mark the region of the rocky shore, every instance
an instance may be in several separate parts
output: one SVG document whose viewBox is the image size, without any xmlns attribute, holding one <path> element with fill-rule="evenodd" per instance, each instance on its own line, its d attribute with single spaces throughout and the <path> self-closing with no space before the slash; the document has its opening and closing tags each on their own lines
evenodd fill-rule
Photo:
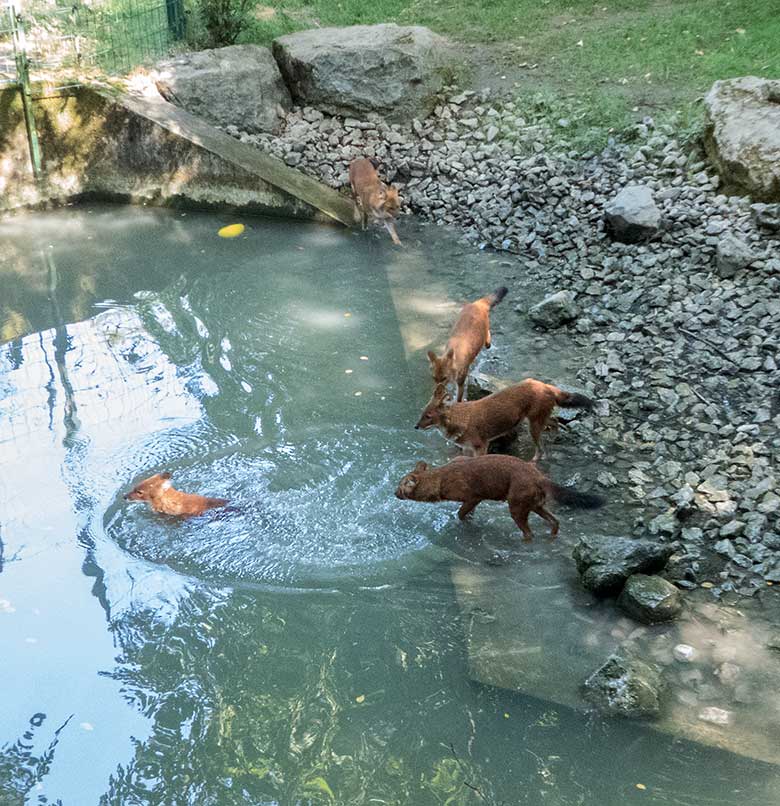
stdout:
<svg viewBox="0 0 780 806">
<path fill-rule="evenodd" d="M 681 587 L 710 586 L 715 594 L 733 591 L 749 595 L 769 583 L 780 583 L 780 498 L 777 450 L 780 446 L 780 374 L 777 363 L 780 332 L 780 219 L 776 205 L 751 205 L 749 199 L 719 192 L 719 177 L 709 169 L 698 148 L 679 142 L 672 126 L 657 127 L 648 118 L 598 153 L 579 153 L 566 145 L 567 119 L 551 124 L 531 118 L 516 102 L 462 91 L 440 102 L 426 120 L 390 124 L 374 113 L 362 119 L 327 116 L 314 108 L 294 108 L 285 115 L 280 134 L 248 134 L 229 126 L 228 131 L 337 188 L 346 188 L 348 162 L 358 155 L 378 156 L 386 177 L 400 187 L 408 213 L 457 229 L 468 243 L 505 254 L 497 272 L 497 283 L 524 276 L 542 283 L 554 297 L 546 305 L 551 315 L 533 319 L 541 327 L 563 327 L 593 358 L 575 380 L 601 402 L 602 417 L 576 425 L 601 445 L 605 464 L 597 478 L 602 487 L 623 487 L 643 508 L 636 534 L 661 536 L 674 550 L 666 573 Z M 641 225 L 637 234 L 617 240 L 626 205 Z M 612 454 L 620 450 L 644 457 L 625 469 Z"/>
</svg>

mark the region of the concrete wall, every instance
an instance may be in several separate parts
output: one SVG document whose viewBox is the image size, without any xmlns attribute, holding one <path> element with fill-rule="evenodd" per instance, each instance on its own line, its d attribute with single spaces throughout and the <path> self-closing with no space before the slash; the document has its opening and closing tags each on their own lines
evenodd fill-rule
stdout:
<svg viewBox="0 0 780 806">
<path fill-rule="evenodd" d="M 164 101 L 133 97 L 108 88 L 83 86 L 57 91 L 39 86 L 35 88 L 35 113 L 43 156 L 45 181 L 36 186 L 31 169 L 20 95 L 13 88 L 0 89 L 0 211 L 50 202 L 60 203 L 86 197 L 204 208 L 234 209 L 249 213 L 351 224 L 353 212 L 351 200 L 251 146 L 241 143 L 190 114 Z"/>
</svg>

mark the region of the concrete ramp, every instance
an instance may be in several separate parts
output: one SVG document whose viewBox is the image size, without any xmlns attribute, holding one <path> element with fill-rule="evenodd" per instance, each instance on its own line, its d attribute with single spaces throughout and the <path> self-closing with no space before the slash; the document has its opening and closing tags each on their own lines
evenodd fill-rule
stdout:
<svg viewBox="0 0 780 806">
<path fill-rule="evenodd" d="M 15 88 L 0 90 L 0 210 L 51 201 L 62 202 L 88 197 L 152 204 L 227 209 L 253 214 L 298 218 L 349 225 L 354 221 L 352 200 L 252 146 L 240 142 L 193 115 L 160 99 L 139 98 L 104 86 L 80 86 L 57 90 L 38 85 L 34 88 L 36 120 L 40 136 L 46 180 L 40 187 L 34 182 L 30 168 L 20 99 Z"/>
</svg>

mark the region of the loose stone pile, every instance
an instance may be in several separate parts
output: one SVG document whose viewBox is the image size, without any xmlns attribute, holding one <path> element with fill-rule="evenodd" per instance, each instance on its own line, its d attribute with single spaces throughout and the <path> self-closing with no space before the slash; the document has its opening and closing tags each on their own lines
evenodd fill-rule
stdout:
<svg viewBox="0 0 780 806">
<path fill-rule="evenodd" d="M 641 530 L 661 537 L 673 547 L 668 574 L 683 587 L 715 579 L 714 593 L 737 590 L 748 595 L 767 582 L 780 582 L 780 496 L 777 451 L 780 446 L 780 375 L 777 365 L 780 319 L 780 208 L 718 193 L 719 177 L 708 172 L 699 154 L 684 147 L 670 127 L 656 128 L 648 118 L 627 134 L 631 141 L 613 142 L 601 153 L 578 154 L 563 143 L 568 121 L 561 119 L 555 127 L 529 118 L 516 102 L 489 103 L 489 96 L 463 92 L 438 105 L 428 120 L 391 125 L 374 114 L 362 120 L 326 116 L 311 107 L 288 112 L 281 136 L 249 135 L 229 126 L 228 131 L 335 187 L 347 187 L 347 164 L 357 156 L 378 156 L 385 176 L 399 186 L 409 211 L 423 218 L 460 228 L 465 241 L 507 253 L 499 268 L 509 286 L 514 276 L 530 277 L 544 284 L 554 296 L 530 315 L 540 327 L 564 327 L 592 358 L 578 379 L 609 416 L 576 426 L 592 432 L 604 469 L 597 478 L 604 487 L 624 486 L 645 512 L 636 521 Z M 720 556 L 720 577 L 712 575 L 713 550 Z M 644 457 L 628 463 L 614 456 L 622 454 Z"/>
</svg>

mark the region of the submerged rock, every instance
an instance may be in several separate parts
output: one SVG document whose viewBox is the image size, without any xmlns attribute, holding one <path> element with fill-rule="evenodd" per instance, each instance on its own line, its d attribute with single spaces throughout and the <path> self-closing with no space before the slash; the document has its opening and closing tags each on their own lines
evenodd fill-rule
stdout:
<svg viewBox="0 0 780 806">
<path fill-rule="evenodd" d="M 747 194 L 760 201 L 780 201 L 780 81 L 749 76 L 715 82 L 705 98 L 707 121 L 704 139 L 706 151 L 728 187 Z"/>
<path fill-rule="evenodd" d="M 598 595 L 608 595 L 618 593 L 628 578 L 635 573 L 655 573 L 663 570 L 667 560 L 674 551 L 670 546 L 648 540 L 617 537 L 599 537 L 593 536 L 580 539 L 572 554 L 584 586 Z"/>
<path fill-rule="evenodd" d="M 375 111 L 393 120 L 425 118 L 444 84 L 443 68 L 448 60 L 449 45 L 446 39 L 421 26 L 400 27 L 396 23 L 306 30 L 280 37 L 273 42 L 273 52 L 294 98 L 302 103 L 333 114 L 363 114 Z"/>
<path fill-rule="evenodd" d="M 291 97 L 269 48 L 248 44 L 187 53 L 159 64 L 156 85 L 159 92 L 169 102 L 222 127 L 231 125 L 250 133 L 261 132 L 274 132 L 279 128 L 284 112 L 291 107 Z"/>
<path fill-rule="evenodd" d="M 645 185 L 630 185 L 622 190 L 605 208 L 605 222 L 614 239 L 626 243 L 636 243 L 650 238 L 658 231 L 661 220 L 661 214 L 655 203 L 651 189 Z"/>
<path fill-rule="evenodd" d="M 673 649 L 673 656 L 676 661 L 683 663 L 690 663 L 696 658 L 696 650 L 691 646 L 687 644 L 677 644 Z"/>
<path fill-rule="evenodd" d="M 545 329 L 553 329 L 573 320 L 578 316 L 578 308 L 575 301 L 575 295 L 567 290 L 563 290 L 549 296 L 529 309 L 528 316 L 536 325 Z"/>
<path fill-rule="evenodd" d="M 660 699 L 663 688 L 663 680 L 656 668 L 638 659 L 617 654 L 613 654 L 600 669 L 595 672 L 585 681 L 584 690 L 586 699 L 607 713 L 633 718 L 656 716 L 660 709 Z"/>
<path fill-rule="evenodd" d="M 644 623 L 655 623 L 673 620 L 682 610 L 682 601 L 680 592 L 676 587 L 661 577 L 636 574 L 628 578 L 617 604 L 633 618 Z"/>
<path fill-rule="evenodd" d="M 698 718 L 703 721 L 713 724 L 724 726 L 730 724 L 732 720 L 732 712 L 716 707 L 706 707 L 699 713 Z"/>
</svg>

